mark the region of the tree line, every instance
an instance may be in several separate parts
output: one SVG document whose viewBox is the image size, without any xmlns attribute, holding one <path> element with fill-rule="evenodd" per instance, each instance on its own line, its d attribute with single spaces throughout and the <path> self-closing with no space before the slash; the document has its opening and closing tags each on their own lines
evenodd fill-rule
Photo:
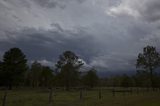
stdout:
<svg viewBox="0 0 160 106">
<path fill-rule="evenodd" d="M 82 61 L 76 54 L 71 51 L 65 51 L 61 56 L 60 54 L 59 59 L 55 65 L 55 69 L 53 69 L 47 66 L 43 66 L 43 65 L 36 61 L 34 61 L 29 67 L 27 64 L 27 60 L 25 54 L 18 48 L 12 48 L 3 54 L 3 61 L 0 62 L 0 86 L 5 86 L 9 88 L 10 90 L 14 86 L 22 86 L 41 87 L 48 87 L 50 88 L 54 86 L 59 87 L 63 87 L 67 90 L 68 90 L 72 87 L 82 86 L 89 87 L 94 87 L 98 82 L 98 77 L 96 73 L 96 70 L 92 68 L 88 70 L 87 70 L 85 74 L 80 71 L 80 69 L 83 65 Z"/>
<path fill-rule="evenodd" d="M 108 78 L 103 79 L 103 85 L 106 84 L 106 86 L 111 86 L 120 87 L 118 86 L 125 87 L 149 87 L 153 88 L 157 87 L 160 88 L 160 54 L 156 49 L 155 47 L 151 46 L 147 46 L 143 48 L 143 52 L 138 54 L 138 56 L 136 62 L 136 75 L 129 76 L 125 74 L 120 76 L 116 76 Z"/>
<path fill-rule="evenodd" d="M 0 62 L 0 86 L 4 86 L 8 88 L 8 89 L 12 89 L 13 86 L 20 86 L 41 87 L 45 87 L 49 88 L 56 87 L 63 87 L 67 90 L 69 90 L 74 87 L 79 87 L 92 88 L 96 86 L 101 86 L 122 87 L 160 87 L 160 75 L 158 71 L 160 66 L 160 55 L 156 48 L 152 46 L 148 46 L 144 47 L 143 52 L 138 54 L 137 60 L 136 63 L 136 75 L 129 76 L 125 74 L 120 76 L 114 76 L 106 78 L 99 78 L 97 74 L 97 72 L 95 68 L 91 68 L 85 71 L 81 71 L 81 67 L 85 64 L 83 62 L 74 52 L 70 51 L 66 51 L 62 53 L 59 57 L 59 59 L 56 63 L 54 69 L 51 68 L 47 66 L 44 66 L 37 61 L 34 61 L 30 67 L 27 63 L 27 60 L 25 54 L 18 48 L 12 48 L 5 52 L 3 56 L 3 60 L 1 61 Z"/>
</svg>

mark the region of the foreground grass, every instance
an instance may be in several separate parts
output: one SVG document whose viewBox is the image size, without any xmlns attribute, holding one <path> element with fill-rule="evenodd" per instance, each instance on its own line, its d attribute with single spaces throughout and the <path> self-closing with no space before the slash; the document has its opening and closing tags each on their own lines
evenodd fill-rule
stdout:
<svg viewBox="0 0 160 106">
<path fill-rule="evenodd" d="M 38 90 L 32 89 L 26 90 L 22 89 L 24 90 L 16 90 L 8 91 L 6 106 L 160 106 L 160 92 L 139 92 L 138 94 L 135 92 L 131 94 L 129 93 L 116 93 L 116 96 L 113 96 L 111 91 L 106 90 L 102 90 L 102 99 L 99 99 L 98 96 L 98 90 L 84 91 L 83 94 L 83 98 L 81 101 L 79 96 L 81 92 L 77 91 L 72 91 L 68 92 L 64 91 L 57 91 L 53 93 L 52 105 L 48 103 L 49 94 L 49 90 Z M 2 100 L 4 93 L 4 91 L 0 91 L 0 106 L 2 105 Z"/>
</svg>

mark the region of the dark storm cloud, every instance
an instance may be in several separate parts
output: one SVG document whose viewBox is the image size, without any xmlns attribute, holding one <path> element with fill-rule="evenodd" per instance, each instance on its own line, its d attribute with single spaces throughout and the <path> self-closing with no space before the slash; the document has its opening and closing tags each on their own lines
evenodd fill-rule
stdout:
<svg viewBox="0 0 160 106">
<path fill-rule="evenodd" d="M 19 36 L 18 38 L 14 39 L 10 37 L 7 39 L 11 42 L 10 43 L 6 42 L 0 42 L 1 43 L 0 48 L 1 46 L 1 50 L 6 50 L 12 47 L 17 47 L 22 48 L 22 50 L 26 53 L 28 58 L 31 60 L 35 60 L 44 59 L 55 62 L 59 55 L 65 51 L 66 50 L 70 50 L 76 52 L 81 58 L 85 58 L 86 60 L 90 58 L 94 55 L 95 55 L 98 50 L 96 51 L 96 48 L 90 48 L 96 45 L 95 43 L 95 39 L 86 33 L 80 30 L 79 30 L 76 32 L 60 30 L 47 30 L 30 28 L 26 28 L 22 30 L 17 32 L 13 32 L 7 33 L 11 35 L 9 36 L 15 35 Z"/>
<path fill-rule="evenodd" d="M 71 2 L 75 2 L 74 1 L 78 3 L 82 3 L 87 0 L 66 0 L 68 1 L 64 0 L 31 0 L 33 1 L 39 5 L 46 8 L 56 8 L 54 7 L 66 8 L 64 7 L 68 4 L 67 3 Z"/>
<path fill-rule="evenodd" d="M 148 0 L 148 2 L 146 2 L 146 5 L 144 11 L 142 11 L 143 18 L 147 19 L 149 21 L 154 21 L 152 22 L 159 21 L 160 19 L 160 0 Z"/>
<path fill-rule="evenodd" d="M 158 47 L 160 40 L 158 24 L 159 22 L 159 0 L 142 0 L 140 4 L 138 0 L 0 0 L 0 52 L 1 58 L 5 51 L 12 47 L 18 47 L 22 49 L 27 56 L 30 61 L 37 60 L 42 63 L 46 65 L 54 64 L 56 60 L 61 53 L 66 50 L 72 50 L 81 57 L 85 61 L 88 66 L 95 66 L 100 68 L 98 69 L 106 69 L 107 71 L 128 70 L 135 70 L 135 61 L 138 53 L 142 51 L 143 47 L 149 44 L 153 45 Z"/>
<path fill-rule="evenodd" d="M 21 5 L 19 6 L 30 8 L 30 4 L 31 5 L 28 1 L 24 0 L 1 0 L 1 4 L 2 2 L 5 6 L 5 2 L 8 3 L 12 4 L 13 5 L 17 5 L 15 6 Z M 6 3 L 6 5 L 7 5 L 7 4 Z M 8 8 L 9 8 L 9 7 L 8 6 Z"/>
<path fill-rule="evenodd" d="M 43 7 L 52 8 L 54 8 L 61 5 L 58 4 L 60 3 L 56 1 L 58 0 L 33 0 L 34 2 Z"/>
</svg>

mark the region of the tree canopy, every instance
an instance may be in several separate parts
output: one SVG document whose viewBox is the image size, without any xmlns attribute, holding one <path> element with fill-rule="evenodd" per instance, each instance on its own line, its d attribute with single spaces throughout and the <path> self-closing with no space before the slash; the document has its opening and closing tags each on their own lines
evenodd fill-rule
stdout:
<svg viewBox="0 0 160 106">
<path fill-rule="evenodd" d="M 18 48 L 11 48 L 9 51 L 5 52 L 4 56 L 3 57 L 3 64 L 2 62 L 3 66 L 2 71 L 3 71 L 2 73 L 5 79 L 4 80 L 5 84 L 7 84 L 11 90 L 13 84 L 19 84 L 22 80 L 24 77 L 25 72 L 27 69 L 27 61 L 26 57 L 22 51 Z"/>
<path fill-rule="evenodd" d="M 143 53 L 140 53 L 138 56 L 137 62 L 136 66 L 139 71 L 145 71 L 150 73 L 151 86 L 153 87 L 153 71 L 160 66 L 160 55 L 157 51 L 155 47 L 151 46 L 146 46 L 145 48 L 144 46 Z"/>
<path fill-rule="evenodd" d="M 89 70 L 86 74 L 86 75 L 83 76 L 83 81 L 84 85 L 89 87 L 92 88 L 97 85 L 99 77 L 98 79 L 98 77 L 96 73 L 96 70 L 93 68 Z"/>
<path fill-rule="evenodd" d="M 77 82 L 79 78 L 79 69 L 83 64 L 83 63 L 76 54 L 70 51 L 66 51 L 61 55 L 59 56 L 59 60 L 56 65 L 56 69 L 60 72 L 58 74 L 59 82 L 61 82 L 62 86 L 65 86 L 67 91 L 68 89 L 69 91 L 70 86 L 74 86 Z"/>
<path fill-rule="evenodd" d="M 5 52 L 3 56 L 3 60 L 0 61 L 0 86 L 6 86 L 10 89 L 14 86 L 21 86 L 25 85 L 25 86 L 49 88 L 53 87 L 63 87 L 67 90 L 70 90 L 72 88 L 82 87 L 92 88 L 96 86 L 102 86 L 123 87 L 160 87 L 159 80 L 160 82 L 160 75 L 158 71 L 160 66 L 160 55 L 156 48 L 152 46 L 148 46 L 144 47 L 143 52 L 138 54 L 138 57 L 136 63 L 137 72 L 134 76 L 126 74 L 128 73 L 121 75 L 111 76 L 103 78 L 98 76 L 95 68 L 88 68 L 91 67 L 95 67 L 88 64 L 83 66 L 83 60 L 77 56 L 74 52 L 70 51 L 66 51 L 62 53 L 59 57 L 57 63 L 56 61 L 55 67 L 51 67 L 44 65 L 42 65 L 39 61 L 35 61 L 32 63 L 27 65 L 27 60 L 25 54 L 18 48 L 12 48 Z"/>
</svg>

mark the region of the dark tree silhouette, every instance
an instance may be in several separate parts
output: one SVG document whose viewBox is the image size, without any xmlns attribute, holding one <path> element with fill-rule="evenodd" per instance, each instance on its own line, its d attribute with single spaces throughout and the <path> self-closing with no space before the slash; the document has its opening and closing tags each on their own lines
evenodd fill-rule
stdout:
<svg viewBox="0 0 160 106">
<path fill-rule="evenodd" d="M 83 63 L 76 54 L 70 51 L 66 51 L 61 55 L 59 56 L 59 60 L 55 66 L 56 66 L 56 70 L 58 71 L 58 76 L 57 76 L 60 84 L 61 83 L 64 87 L 65 85 L 66 90 L 69 90 L 70 88 L 70 86 L 74 86 L 79 78 L 79 70 L 78 72 L 79 68 L 83 65 Z"/>
<path fill-rule="evenodd" d="M 3 73 L 2 68 L 3 68 L 3 64 L 0 60 L 0 86 L 4 85 L 4 81 L 2 80 L 4 80 L 3 75 L 2 71 Z"/>
<path fill-rule="evenodd" d="M 137 62 L 136 66 L 138 70 L 140 70 L 144 71 L 149 72 L 151 84 L 152 87 L 154 87 L 153 76 L 153 71 L 160 66 L 160 55 L 157 51 L 155 47 L 151 46 L 146 46 L 148 47 L 144 47 L 143 52 L 144 53 L 140 53 L 138 56 Z"/>
<path fill-rule="evenodd" d="M 98 77 L 96 73 L 96 71 L 93 67 L 92 69 L 88 71 L 86 75 L 83 76 L 83 81 L 84 85 L 89 87 L 92 88 L 97 85 L 99 77 L 98 79 Z"/>
<path fill-rule="evenodd" d="M 134 77 L 135 82 L 137 87 L 151 87 L 151 83 L 150 74 L 148 71 L 141 70 L 137 70 L 137 72 L 135 76 Z"/>
<path fill-rule="evenodd" d="M 31 68 L 28 76 L 30 81 L 30 83 L 32 86 L 33 87 L 38 87 L 40 84 L 40 79 L 42 71 L 42 65 L 36 61 L 34 61 L 31 66 Z"/>
<path fill-rule="evenodd" d="M 35 61 L 34 61 L 31 66 L 30 70 L 26 73 L 26 84 L 31 86 L 34 87 L 40 87 L 38 86 L 47 87 L 52 87 L 52 84 L 53 86 L 55 76 L 52 69 L 50 67 L 41 65 L 39 62 Z"/>
<path fill-rule="evenodd" d="M 52 87 L 54 80 L 54 75 L 53 71 L 50 67 L 46 66 L 42 66 L 42 70 L 41 74 L 40 81 L 41 86 L 46 87 Z"/>
<path fill-rule="evenodd" d="M 12 89 L 13 84 L 17 84 L 16 85 L 20 83 L 24 77 L 24 74 L 27 69 L 27 61 L 26 57 L 23 53 L 19 48 L 11 48 L 9 51 L 5 52 L 4 56 L 3 57 L 3 77 L 5 81 L 5 85 L 6 83 L 8 87 L 9 85 L 9 89 Z"/>
<path fill-rule="evenodd" d="M 125 74 L 124 74 L 121 79 L 121 86 L 124 87 L 132 87 L 133 86 L 133 82 L 132 78 L 128 76 Z"/>
</svg>

